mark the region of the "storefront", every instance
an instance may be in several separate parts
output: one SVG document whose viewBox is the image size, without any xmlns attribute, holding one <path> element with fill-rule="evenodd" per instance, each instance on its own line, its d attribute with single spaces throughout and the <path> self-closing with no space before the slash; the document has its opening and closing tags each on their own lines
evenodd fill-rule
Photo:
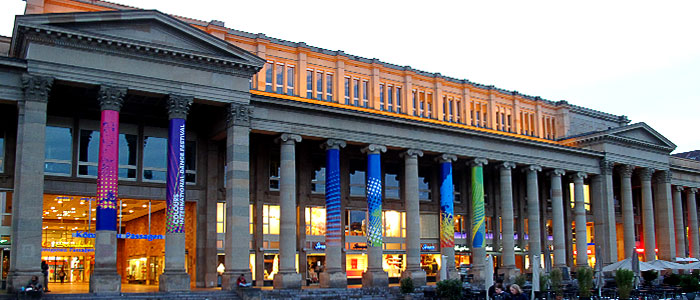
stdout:
<svg viewBox="0 0 700 300">
<path fill-rule="evenodd" d="M 439 249 L 439 243 L 421 243 L 421 260 L 420 258 L 421 269 L 425 271 L 426 275 L 429 279 L 437 277 L 441 264 L 441 257 Z M 433 279 L 428 281 L 435 281 Z"/>
<path fill-rule="evenodd" d="M 42 258 L 49 266 L 49 278 L 51 282 L 77 283 L 88 283 L 94 266 L 95 212 L 95 198 L 89 197 L 45 194 L 44 199 L 42 242 Z M 118 213 L 117 256 L 117 267 L 123 283 L 157 285 L 158 279 L 164 268 L 165 220 L 165 201 L 129 199 L 120 199 L 120 209 Z M 186 203 L 186 271 L 194 278 L 195 261 L 196 253 L 194 231 L 195 207 L 194 203 Z"/>
</svg>

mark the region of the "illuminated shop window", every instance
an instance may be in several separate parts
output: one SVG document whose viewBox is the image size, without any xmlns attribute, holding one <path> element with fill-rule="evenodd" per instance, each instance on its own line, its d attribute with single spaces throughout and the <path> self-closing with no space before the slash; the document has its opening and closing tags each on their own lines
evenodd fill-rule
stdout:
<svg viewBox="0 0 700 300">
<path fill-rule="evenodd" d="M 362 273 L 366 271 L 367 267 L 367 263 L 368 263 L 366 254 L 346 254 L 346 273 L 348 278 L 362 278 Z"/>
<path fill-rule="evenodd" d="M 455 237 L 458 238 L 465 239 L 467 238 L 466 233 L 466 222 L 470 221 L 462 215 L 455 215 L 454 218 L 454 227 Z"/>
<path fill-rule="evenodd" d="M 322 207 L 305 207 L 305 214 L 306 234 L 309 235 L 321 236 L 325 235 L 326 225 L 326 209 Z"/>
<path fill-rule="evenodd" d="M 276 205 L 263 205 L 263 234 L 269 234 L 278 235 L 280 227 L 280 206 Z"/>
<path fill-rule="evenodd" d="M 315 194 L 325 194 L 325 182 L 326 180 L 325 175 L 326 171 L 325 167 L 320 167 L 315 170 L 314 169 L 313 179 L 312 177 L 311 184 L 311 192 Z"/>
<path fill-rule="evenodd" d="M 280 176 L 280 152 L 271 151 L 269 165 L 269 191 L 279 191 L 280 183 L 279 184 Z"/>
<path fill-rule="evenodd" d="M 44 171 L 46 175 L 53 175 L 70 176 L 71 174 L 72 156 L 72 139 L 73 131 L 71 127 L 48 126 L 46 127 L 45 148 L 45 162 Z"/>
<path fill-rule="evenodd" d="M 421 238 L 439 238 L 439 219 L 437 214 L 421 214 L 420 217 Z"/>
<path fill-rule="evenodd" d="M 367 212 L 362 210 L 347 210 L 346 217 L 347 223 L 345 227 L 345 234 L 352 236 L 364 236 L 366 231 L 366 226 Z"/>
<path fill-rule="evenodd" d="M 383 236 L 388 237 L 405 237 L 406 225 L 405 212 L 394 211 L 392 210 L 382 211 L 383 225 Z"/>
<path fill-rule="evenodd" d="M 405 270 L 406 264 L 405 254 L 383 254 L 383 270 L 387 273 L 388 277 L 393 277 L 393 278 L 401 276 L 401 272 Z"/>
</svg>

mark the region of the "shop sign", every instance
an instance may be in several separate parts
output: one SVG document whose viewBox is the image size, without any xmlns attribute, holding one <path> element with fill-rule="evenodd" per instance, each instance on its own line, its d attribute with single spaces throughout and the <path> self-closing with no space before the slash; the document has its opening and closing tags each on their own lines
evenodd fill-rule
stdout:
<svg viewBox="0 0 700 300">
<path fill-rule="evenodd" d="M 150 241 L 155 240 L 160 240 L 165 239 L 163 235 L 136 234 L 133 234 L 128 232 L 123 234 L 117 234 L 117 238 L 124 239 L 141 239 Z M 95 233 L 86 232 L 82 231 L 77 231 L 71 236 L 78 238 L 88 238 L 95 239 Z"/>
<path fill-rule="evenodd" d="M 350 247 L 351 250 L 366 250 L 367 248 L 367 244 L 365 243 L 352 243 Z"/>
<path fill-rule="evenodd" d="M 42 248 L 42 252 L 65 252 L 84 253 L 92 253 L 95 251 L 94 248 Z"/>
<path fill-rule="evenodd" d="M 314 249 L 317 250 L 324 250 L 326 249 L 326 245 L 325 244 L 320 242 L 316 242 L 313 246 Z"/>
<path fill-rule="evenodd" d="M 436 251 L 437 249 L 437 245 L 434 243 L 421 243 L 421 251 Z"/>
<path fill-rule="evenodd" d="M 455 245 L 454 248 L 455 251 L 458 252 L 468 252 L 469 250 L 469 248 L 465 245 Z"/>
</svg>

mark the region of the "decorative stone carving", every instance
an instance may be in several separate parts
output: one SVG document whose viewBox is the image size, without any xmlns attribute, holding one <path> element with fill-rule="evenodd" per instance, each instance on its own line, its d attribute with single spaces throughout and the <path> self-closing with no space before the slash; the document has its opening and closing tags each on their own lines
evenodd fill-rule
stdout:
<svg viewBox="0 0 700 300">
<path fill-rule="evenodd" d="M 342 140 L 334 139 L 327 139 L 321 146 L 321 148 L 325 150 L 330 149 L 336 149 L 345 148 L 346 146 L 346 142 Z"/>
<path fill-rule="evenodd" d="M 575 173 L 570 175 L 570 178 L 573 180 L 581 179 L 582 180 L 587 178 L 588 174 L 584 172 L 577 172 Z"/>
<path fill-rule="evenodd" d="M 618 167 L 618 171 L 619 171 L 621 176 L 624 177 L 631 177 L 635 167 L 631 165 L 622 165 Z"/>
<path fill-rule="evenodd" d="M 297 143 L 302 141 L 302 137 L 300 135 L 287 133 L 284 133 L 280 135 L 280 136 L 277 140 L 278 142 L 287 143 L 292 143 L 297 142 Z"/>
<path fill-rule="evenodd" d="M 640 179 L 643 181 L 650 181 L 655 170 L 651 168 L 641 168 L 639 172 Z"/>
<path fill-rule="evenodd" d="M 498 165 L 498 167 L 502 169 L 514 169 L 516 166 L 517 165 L 513 162 L 504 162 Z"/>
<path fill-rule="evenodd" d="M 613 171 L 614 164 L 615 163 L 611 161 L 606 159 L 604 159 L 600 161 L 601 175 L 611 175 Z"/>
<path fill-rule="evenodd" d="M 696 188 L 691 188 L 687 191 L 689 191 L 689 193 L 696 194 L 698 189 Z"/>
<path fill-rule="evenodd" d="M 250 122 L 253 111 L 253 106 L 241 104 L 237 103 L 229 103 L 229 113 L 227 117 L 227 122 L 229 126 L 237 125 L 238 126 L 250 126 Z"/>
<path fill-rule="evenodd" d="M 177 118 L 186 120 L 191 105 L 193 101 L 193 96 L 188 96 L 182 95 L 170 94 L 167 100 L 167 107 L 169 119 L 175 119 Z"/>
<path fill-rule="evenodd" d="M 565 174 L 566 173 L 565 170 L 561 169 L 555 169 L 547 173 L 551 176 L 555 176 L 559 177 Z"/>
<path fill-rule="evenodd" d="M 119 87 L 106 85 L 101 85 L 98 95 L 98 99 L 100 106 L 101 110 L 107 110 L 120 111 L 124 102 L 124 98 L 127 92 L 127 88 L 123 87 Z"/>
<path fill-rule="evenodd" d="M 488 160 L 485 158 L 475 158 L 469 162 L 469 165 L 472 166 L 480 166 L 482 167 L 488 164 Z"/>
<path fill-rule="evenodd" d="M 440 163 L 444 163 L 448 162 L 451 163 L 457 160 L 457 156 L 453 154 L 442 154 L 435 158 L 436 161 Z"/>
<path fill-rule="evenodd" d="M 523 172 L 534 171 L 534 172 L 538 172 L 542 171 L 542 170 L 541 166 L 537 165 L 530 165 L 524 168 L 523 167 Z"/>
<path fill-rule="evenodd" d="M 369 154 L 376 154 L 385 153 L 387 150 L 386 146 L 382 145 L 375 144 L 371 144 L 361 149 L 362 153 Z"/>
<path fill-rule="evenodd" d="M 679 186 L 678 185 L 674 186 L 674 189 L 679 192 L 682 192 L 685 188 L 683 186 Z"/>
<path fill-rule="evenodd" d="M 654 182 L 658 184 L 666 183 L 670 183 L 671 182 L 672 174 L 670 170 L 660 170 L 655 174 L 654 178 Z"/>
<path fill-rule="evenodd" d="M 54 80 L 53 77 L 32 75 L 28 74 L 24 74 L 21 79 L 22 83 L 22 88 L 24 92 L 24 101 L 32 101 L 47 102 L 49 93 L 51 89 Z"/>
<path fill-rule="evenodd" d="M 423 156 L 423 152 L 421 150 L 415 149 L 409 149 L 399 155 L 402 157 L 409 157 L 416 158 L 421 157 Z"/>
</svg>

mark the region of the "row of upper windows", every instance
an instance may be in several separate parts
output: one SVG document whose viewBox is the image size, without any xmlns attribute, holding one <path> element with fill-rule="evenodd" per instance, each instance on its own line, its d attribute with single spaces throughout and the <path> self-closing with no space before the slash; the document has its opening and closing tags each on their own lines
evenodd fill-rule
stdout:
<svg viewBox="0 0 700 300">
<path fill-rule="evenodd" d="M 462 98 L 450 95 L 443 95 L 441 99 L 434 99 L 433 92 L 420 89 L 412 89 L 409 95 L 414 116 L 436 119 L 440 118 L 444 121 L 509 132 L 532 136 L 539 136 L 535 130 L 534 113 L 528 112 L 520 112 L 519 130 L 516 130 L 511 106 L 496 105 L 493 117 L 495 121 L 492 125 L 489 119 L 491 114 L 487 101 L 474 98 L 463 107 Z M 265 91 L 270 92 L 298 96 L 295 91 L 296 65 L 272 61 L 268 61 L 263 71 L 258 76 L 264 75 Z M 306 68 L 306 98 L 324 101 L 334 102 L 335 89 L 334 72 L 318 68 Z M 369 79 L 359 76 L 351 75 L 343 77 L 343 86 L 341 103 L 352 106 L 369 108 L 371 104 L 371 84 Z M 405 114 L 410 112 L 411 108 L 404 103 L 402 86 L 386 82 L 382 82 L 378 84 L 379 110 Z M 550 116 L 542 116 L 541 137 L 547 139 L 555 139 L 554 118 Z M 441 105 L 442 113 L 439 117 L 435 111 L 437 105 Z M 464 109 L 469 109 L 468 114 L 469 120 L 464 120 Z"/>
<path fill-rule="evenodd" d="M 91 178 L 96 178 L 98 173 L 99 145 L 100 136 L 99 125 L 95 124 L 82 124 L 76 131 L 71 125 L 50 125 L 46 127 L 45 160 L 44 169 L 45 175 L 64 176 L 73 176 Z M 128 124 L 120 124 L 119 145 L 119 164 L 118 174 L 119 180 L 134 181 L 140 180 L 146 182 L 166 183 L 167 173 L 167 130 L 158 128 L 147 128 L 143 135 L 139 136 L 137 128 Z M 196 142 L 188 139 L 185 143 L 185 178 L 187 183 L 192 184 L 196 183 Z M 142 173 L 137 177 L 137 173 L 139 162 L 142 168 Z M 74 149 L 73 139 L 78 139 L 77 149 Z M 77 150 L 77 163 L 73 162 L 73 157 Z M 143 143 L 139 143 L 140 136 Z"/>
</svg>

